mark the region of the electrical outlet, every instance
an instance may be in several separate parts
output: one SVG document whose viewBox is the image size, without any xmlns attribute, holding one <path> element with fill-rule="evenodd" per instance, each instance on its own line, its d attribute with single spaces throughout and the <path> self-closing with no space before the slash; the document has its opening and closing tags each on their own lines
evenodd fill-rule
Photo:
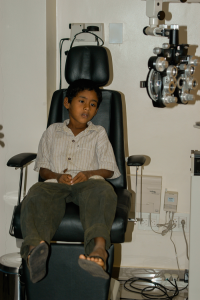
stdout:
<svg viewBox="0 0 200 300">
<path fill-rule="evenodd" d="M 149 222 L 148 218 L 146 219 L 147 218 L 144 219 L 143 217 L 142 226 L 144 227 L 148 227 L 149 226 Z"/>
<path fill-rule="evenodd" d="M 156 232 L 158 229 L 157 225 L 159 222 L 159 214 L 151 214 L 151 227 L 150 224 L 150 213 L 142 213 L 142 218 L 143 220 L 140 224 L 140 221 L 137 222 L 138 226 L 139 231 L 140 230 L 145 230 L 143 231 L 147 230 L 149 231 L 153 230 L 151 228 L 152 225 L 152 227 Z M 137 218 L 140 218 L 140 214 L 138 212 L 137 214 Z"/>
<path fill-rule="evenodd" d="M 177 226 L 174 228 L 178 228 L 178 217 L 175 217 L 173 218 L 174 224 Z"/>
<path fill-rule="evenodd" d="M 151 218 L 151 223 L 152 227 L 157 227 L 158 221 L 157 223 L 157 219 L 153 218 Z"/>
<path fill-rule="evenodd" d="M 185 221 L 184 228 L 185 232 L 189 232 L 189 214 L 176 213 L 175 212 L 174 217 L 173 219 L 176 226 L 173 230 L 174 231 L 178 231 L 182 232 L 183 231 L 181 221 L 183 220 Z"/>
</svg>

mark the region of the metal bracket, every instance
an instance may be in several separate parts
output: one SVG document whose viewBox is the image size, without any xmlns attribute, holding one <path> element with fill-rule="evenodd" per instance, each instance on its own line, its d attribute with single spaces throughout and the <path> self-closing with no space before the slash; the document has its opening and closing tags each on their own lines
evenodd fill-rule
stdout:
<svg viewBox="0 0 200 300">
<path fill-rule="evenodd" d="M 140 88 L 146 88 L 147 86 L 147 85 L 146 81 L 140 81 Z"/>
</svg>

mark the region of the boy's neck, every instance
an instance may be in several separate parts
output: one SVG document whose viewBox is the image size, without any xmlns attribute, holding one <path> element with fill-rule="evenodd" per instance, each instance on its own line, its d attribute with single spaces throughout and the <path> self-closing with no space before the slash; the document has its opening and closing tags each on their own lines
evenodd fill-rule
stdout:
<svg viewBox="0 0 200 300">
<path fill-rule="evenodd" d="M 70 128 L 74 135 L 75 136 L 79 134 L 79 133 L 83 131 L 88 127 L 87 123 L 83 124 L 76 125 L 74 124 L 70 121 L 68 125 L 66 126 L 69 128 Z"/>
</svg>

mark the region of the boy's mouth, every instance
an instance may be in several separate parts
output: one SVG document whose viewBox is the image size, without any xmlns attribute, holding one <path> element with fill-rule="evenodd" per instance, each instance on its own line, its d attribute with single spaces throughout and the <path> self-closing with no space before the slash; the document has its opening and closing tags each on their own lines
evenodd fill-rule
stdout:
<svg viewBox="0 0 200 300">
<path fill-rule="evenodd" d="M 84 118 L 88 118 L 88 114 L 84 113 L 80 115 Z"/>
</svg>

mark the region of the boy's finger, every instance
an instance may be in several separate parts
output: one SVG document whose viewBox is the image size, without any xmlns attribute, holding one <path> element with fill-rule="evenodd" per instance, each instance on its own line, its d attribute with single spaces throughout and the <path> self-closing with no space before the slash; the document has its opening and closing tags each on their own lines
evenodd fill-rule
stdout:
<svg viewBox="0 0 200 300">
<path fill-rule="evenodd" d="M 78 173 L 73 179 L 71 182 L 73 184 L 74 184 L 84 181 L 81 173 Z"/>
<path fill-rule="evenodd" d="M 64 170 L 63 171 L 64 173 L 69 169 L 67 168 Z"/>
<path fill-rule="evenodd" d="M 69 175 L 64 174 L 62 177 L 63 182 L 65 183 L 66 182 L 70 182 L 71 180 L 72 179 L 67 176 Z"/>
</svg>

